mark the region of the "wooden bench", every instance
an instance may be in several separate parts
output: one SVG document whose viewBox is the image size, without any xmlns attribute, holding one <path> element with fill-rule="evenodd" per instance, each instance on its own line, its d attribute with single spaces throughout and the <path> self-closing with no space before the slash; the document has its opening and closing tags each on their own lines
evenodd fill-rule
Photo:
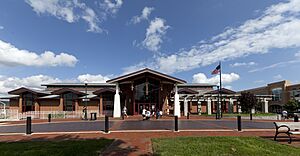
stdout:
<svg viewBox="0 0 300 156">
<path fill-rule="evenodd" d="M 274 122 L 276 129 L 276 131 L 274 139 L 276 142 L 276 139 L 278 135 L 278 134 L 283 133 L 287 134 L 289 138 L 288 144 L 289 143 L 293 142 L 292 141 L 291 135 L 295 135 L 300 134 L 300 131 L 298 131 L 300 128 L 300 122 Z"/>
</svg>

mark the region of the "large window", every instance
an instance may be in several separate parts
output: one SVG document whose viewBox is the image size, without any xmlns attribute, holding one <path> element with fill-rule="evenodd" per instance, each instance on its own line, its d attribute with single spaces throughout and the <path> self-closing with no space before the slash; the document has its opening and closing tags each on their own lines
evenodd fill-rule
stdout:
<svg viewBox="0 0 300 156">
<path fill-rule="evenodd" d="M 273 90 L 272 88 L 273 101 L 281 101 L 282 97 L 282 88 L 274 88 Z"/>
<path fill-rule="evenodd" d="M 66 111 L 75 111 L 75 101 L 77 97 L 77 95 L 73 93 L 65 93 L 67 94 L 63 94 L 63 99 L 64 105 L 63 110 Z"/>
<path fill-rule="evenodd" d="M 24 112 L 30 111 L 34 111 L 35 110 L 35 106 L 34 102 L 35 104 L 34 95 L 31 93 L 27 93 L 23 94 L 22 110 Z"/>
</svg>

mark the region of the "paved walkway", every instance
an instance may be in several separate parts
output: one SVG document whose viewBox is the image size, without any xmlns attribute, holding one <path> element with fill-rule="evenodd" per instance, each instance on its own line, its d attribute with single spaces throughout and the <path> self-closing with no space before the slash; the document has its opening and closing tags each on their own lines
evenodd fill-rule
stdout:
<svg viewBox="0 0 300 156">
<path fill-rule="evenodd" d="M 0 141 L 25 141 L 34 140 L 38 141 L 49 140 L 87 139 L 98 139 L 102 138 L 115 139 L 115 141 L 105 150 L 103 155 L 115 156 L 130 155 L 152 155 L 151 139 L 154 138 L 168 137 L 187 136 L 258 136 L 270 139 L 273 139 L 274 133 L 274 126 L 272 121 L 252 120 L 254 121 L 244 120 L 242 122 L 243 131 L 241 132 L 236 131 L 236 120 L 232 119 L 227 119 L 217 120 L 208 118 L 204 119 L 192 119 L 188 120 L 184 119 L 179 120 L 179 128 L 180 132 L 173 132 L 174 126 L 174 120 L 170 119 L 143 121 L 138 119 L 114 120 L 110 120 L 110 126 L 111 134 L 104 134 L 102 130 L 104 129 L 104 120 L 96 121 L 82 121 L 78 120 L 72 121 L 56 121 L 51 123 L 43 122 L 34 122 L 32 125 L 32 131 L 35 132 L 31 135 L 24 135 L 25 129 L 25 123 L 12 123 L 0 125 Z M 300 147 L 300 141 L 294 141 L 292 145 Z M 281 143 L 287 143 L 286 137 Z"/>
<path fill-rule="evenodd" d="M 72 140 L 87 139 L 100 139 L 102 138 L 115 139 L 112 145 L 111 145 L 104 151 L 103 155 L 113 156 L 138 155 L 152 155 L 151 138 L 160 138 L 184 136 L 257 136 L 269 139 L 273 139 L 274 133 L 273 131 L 245 131 L 241 132 L 233 131 L 220 131 L 214 130 L 216 131 L 200 131 L 178 132 L 125 132 L 127 133 L 121 132 L 113 132 L 109 134 L 104 134 L 100 132 L 89 133 L 61 134 L 34 134 L 29 136 L 23 135 L 17 135 L 1 136 L 0 141 L 35 141 L 54 140 L 58 141 L 59 140 L 67 140 L 74 139 Z M 290 145 L 300 147 L 300 136 L 294 136 L 293 143 Z M 280 143 L 287 144 L 287 138 L 280 138 Z"/>
<path fill-rule="evenodd" d="M 72 122 L 68 122 L 34 123 L 32 125 L 32 130 L 34 133 L 51 132 L 67 132 L 100 131 L 104 131 L 104 121 L 73 121 Z M 174 120 L 151 120 L 147 121 L 133 120 L 115 120 L 110 122 L 110 131 L 119 131 L 142 130 L 165 130 L 172 131 L 174 128 Z M 218 129 L 233 130 L 237 128 L 237 124 L 235 120 L 194 120 L 179 120 L 179 130 L 189 130 Z M 274 127 L 273 123 L 269 121 L 263 122 L 259 121 L 255 121 L 244 120 L 242 123 L 242 129 L 273 129 Z M 25 133 L 26 124 L 9 124 L 7 125 L 0 125 L 0 133 Z"/>
</svg>

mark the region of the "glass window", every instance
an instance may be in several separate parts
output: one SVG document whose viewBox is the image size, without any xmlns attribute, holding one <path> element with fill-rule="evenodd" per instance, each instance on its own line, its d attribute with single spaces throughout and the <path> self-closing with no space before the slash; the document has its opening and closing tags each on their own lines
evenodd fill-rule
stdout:
<svg viewBox="0 0 300 156">
<path fill-rule="evenodd" d="M 63 94 L 64 108 L 63 110 L 66 111 L 75 111 L 75 99 L 78 97 L 73 93 L 65 93 L 67 94 Z"/>
<path fill-rule="evenodd" d="M 23 112 L 32 111 L 36 110 L 35 109 L 34 105 L 35 101 L 34 96 L 32 93 L 25 93 L 27 94 L 23 94 L 23 98 L 22 109 Z"/>
<path fill-rule="evenodd" d="M 281 101 L 282 97 L 282 88 L 274 88 L 273 90 L 272 88 L 273 101 Z"/>
</svg>

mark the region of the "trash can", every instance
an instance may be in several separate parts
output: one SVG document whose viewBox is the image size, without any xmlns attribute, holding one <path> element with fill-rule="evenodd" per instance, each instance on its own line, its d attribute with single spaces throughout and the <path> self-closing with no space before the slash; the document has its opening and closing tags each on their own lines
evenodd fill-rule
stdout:
<svg viewBox="0 0 300 156">
<path fill-rule="evenodd" d="M 91 117 L 90 115 L 90 120 L 96 120 L 97 118 L 97 113 L 90 113 Z"/>
</svg>

